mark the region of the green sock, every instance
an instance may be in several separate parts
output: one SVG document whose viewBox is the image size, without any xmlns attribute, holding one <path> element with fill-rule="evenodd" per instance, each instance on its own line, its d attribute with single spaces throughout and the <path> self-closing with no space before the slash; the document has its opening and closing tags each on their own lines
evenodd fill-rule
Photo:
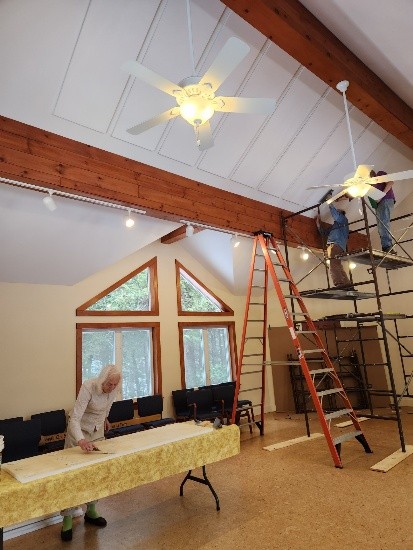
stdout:
<svg viewBox="0 0 413 550">
<path fill-rule="evenodd" d="M 63 522 L 62 531 L 66 531 L 72 529 L 72 516 L 63 516 Z"/>
<path fill-rule="evenodd" d="M 95 503 L 89 503 L 87 506 L 86 515 L 91 518 L 95 519 L 95 518 L 99 517 L 95 507 Z"/>
</svg>

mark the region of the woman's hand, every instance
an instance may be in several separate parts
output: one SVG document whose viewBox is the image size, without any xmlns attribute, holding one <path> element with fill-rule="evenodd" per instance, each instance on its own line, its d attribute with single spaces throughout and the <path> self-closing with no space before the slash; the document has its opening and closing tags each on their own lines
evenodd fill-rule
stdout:
<svg viewBox="0 0 413 550">
<path fill-rule="evenodd" d="M 78 445 L 80 446 L 82 450 L 86 452 L 90 452 L 94 450 L 95 448 L 95 446 L 90 442 L 85 439 L 82 439 L 78 441 Z"/>
</svg>

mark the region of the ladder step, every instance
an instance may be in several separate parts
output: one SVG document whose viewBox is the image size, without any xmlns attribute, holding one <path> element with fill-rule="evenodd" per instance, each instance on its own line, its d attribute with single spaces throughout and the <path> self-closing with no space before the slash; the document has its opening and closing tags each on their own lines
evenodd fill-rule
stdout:
<svg viewBox="0 0 413 550">
<path fill-rule="evenodd" d="M 256 371 L 251 371 L 243 372 L 242 375 L 256 374 L 259 373 L 261 374 L 262 371 L 260 370 Z M 244 364 L 243 366 L 245 366 Z"/>
<path fill-rule="evenodd" d="M 261 387 L 253 387 L 255 388 L 250 388 L 240 389 L 239 392 L 240 393 L 253 391 L 260 390 L 263 388 Z"/>
<path fill-rule="evenodd" d="M 262 322 L 260 323 L 264 322 L 264 319 L 247 319 L 247 322 L 251 323 L 254 322 Z"/>
<path fill-rule="evenodd" d="M 251 354 L 244 354 L 243 357 L 252 357 L 261 356 L 262 358 L 263 353 L 253 353 Z"/>
<path fill-rule="evenodd" d="M 337 418 L 345 415 L 352 412 L 352 410 L 350 409 L 340 409 L 342 410 L 335 411 L 331 413 L 325 414 L 325 419 L 328 420 L 333 418 Z"/>
<path fill-rule="evenodd" d="M 360 431 L 355 431 L 353 432 L 349 432 L 341 435 L 333 439 L 334 446 L 345 441 L 355 438 L 363 433 Z"/>
<path fill-rule="evenodd" d="M 296 334 L 316 334 L 316 331 L 306 330 L 295 330 Z"/>
<path fill-rule="evenodd" d="M 296 317 L 300 316 L 309 317 L 309 313 L 299 312 L 290 312 L 290 314 L 292 317 Z"/>
<path fill-rule="evenodd" d="M 332 368 L 326 368 L 322 369 L 318 369 L 309 371 L 310 373 L 310 375 L 322 374 L 323 373 L 334 372 L 334 369 Z"/>
<path fill-rule="evenodd" d="M 261 305 L 261 306 L 265 304 L 262 302 L 250 302 L 250 305 Z"/>
<path fill-rule="evenodd" d="M 342 392 L 343 390 L 340 388 L 332 388 L 334 389 L 322 390 L 316 393 L 319 397 L 327 395 L 330 395 Z"/>
<path fill-rule="evenodd" d="M 256 272 L 265 272 L 265 269 L 259 268 L 254 268 L 253 271 Z"/>
<path fill-rule="evenodd" d="M 265 286 L 257 285 L 252 285 L 251 288 L 256 288 L 265 289 Z"/>
<path fill-rule="evenodd" d="M 304 355 L 308 354 L 317 353 L 321 353 L 325 352 L 325 349 L 321 348 L 316 348 L 314 349 L 302 350 Z"/>
<path fill-rule="evenodd" d="M 299 295 L 289 294 L 285 294 L 284 297 L 285 298 L 293 299 L 302 300 L 302 297 Z"/>
</svg>

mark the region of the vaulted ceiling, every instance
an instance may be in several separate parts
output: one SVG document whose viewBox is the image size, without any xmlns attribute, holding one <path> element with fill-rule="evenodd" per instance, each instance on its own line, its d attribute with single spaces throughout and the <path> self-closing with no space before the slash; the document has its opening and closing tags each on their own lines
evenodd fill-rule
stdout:
<svg viewBox="0 0 413 550">
<path fill-rule="evenodd" d="M 327 82 L 339 76 L 350 80 L 348 96 L 360 109 L 350 103 L 351 126 L 357 162 L 375 165 L 389 172 L 411 169 L 413 164 L 412 143 L 413 72 L 409 21 L 413 21 L 413 8 L 410 0 L 396 0 L 392 2 L 304 0 L 300 3 L 277 0 L 243 1 L 195 0 L 190 1 L 195 70 L 200 75 L 208 68 L 229 37 L 236 36 L 249 45 L 250 52 L 225 81 L 219 91 L 220 95 L 238 95 L 242 97 L 273 97 L 277 107 L 272 115 L 215 114 L 211 122 L 215 146 L 201 153 L 197 148 L 192 127 L 180 118 L 136 136 L 129 134 L 126 129 L 171 107 L 175 101 L 170 96 L 130 76 L 119 68 L 125 60 L 134 59 L 176 83 L 193 72 L 185 0 L 73 0 L 69 3 L 50 0 L 4 0 L 0 4 L 0 114 L 31 125 L 215 187 L 291 211 L 298 211 L 319 201 L 326 190 L 307 190 L 310 185 L 340 183 L 353 167 L 342 97 L 335 89 L 336 82 Z M 70 284 L 103 266 L 97 260 L 95 266 L 74 274 L 62 284 Z M 152 235 L 157 238 L 177 227 L 173 222 L 160 223 Z M 409 180 L 396 186 L 399 199 L 411 192 L 413 182 Z M 364 74 L 362 64 L 345 53 L 330 31 L 368 67 Z M 303 8 L 308 8 L 329 31 L 324 34 Z M 134 241 L 123 255 L 147 243 Z M 14 275 L 2 273 L 1 278 L 8 281 Z M 26 239 L 14 233 L 22 247 Z M 299 43 L 299 35 L 308 42 L 306 47 Z M 349 75 L 343 73 L 347 63 Z M 96 242 L 102 237 L 97 231 Z M 228 6 L 240 12 L 236 15 Z"/>
</svg>

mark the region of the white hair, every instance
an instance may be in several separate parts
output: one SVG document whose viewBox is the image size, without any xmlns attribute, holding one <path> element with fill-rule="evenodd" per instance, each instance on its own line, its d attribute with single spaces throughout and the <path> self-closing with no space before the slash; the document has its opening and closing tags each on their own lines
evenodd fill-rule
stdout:
<svg viewBox="0 0 413 550">
<path fill-rule="evenodd" d="M 102 368 L 101 372 L 98 376 L 94 381 L 96 389 L 99 394 L 103 393 L 102 386 L 109 378 L 117 376 L 121 379 L 121 371 L 119 367 L 113 364 L 109 364 Z"/>
</svg>

